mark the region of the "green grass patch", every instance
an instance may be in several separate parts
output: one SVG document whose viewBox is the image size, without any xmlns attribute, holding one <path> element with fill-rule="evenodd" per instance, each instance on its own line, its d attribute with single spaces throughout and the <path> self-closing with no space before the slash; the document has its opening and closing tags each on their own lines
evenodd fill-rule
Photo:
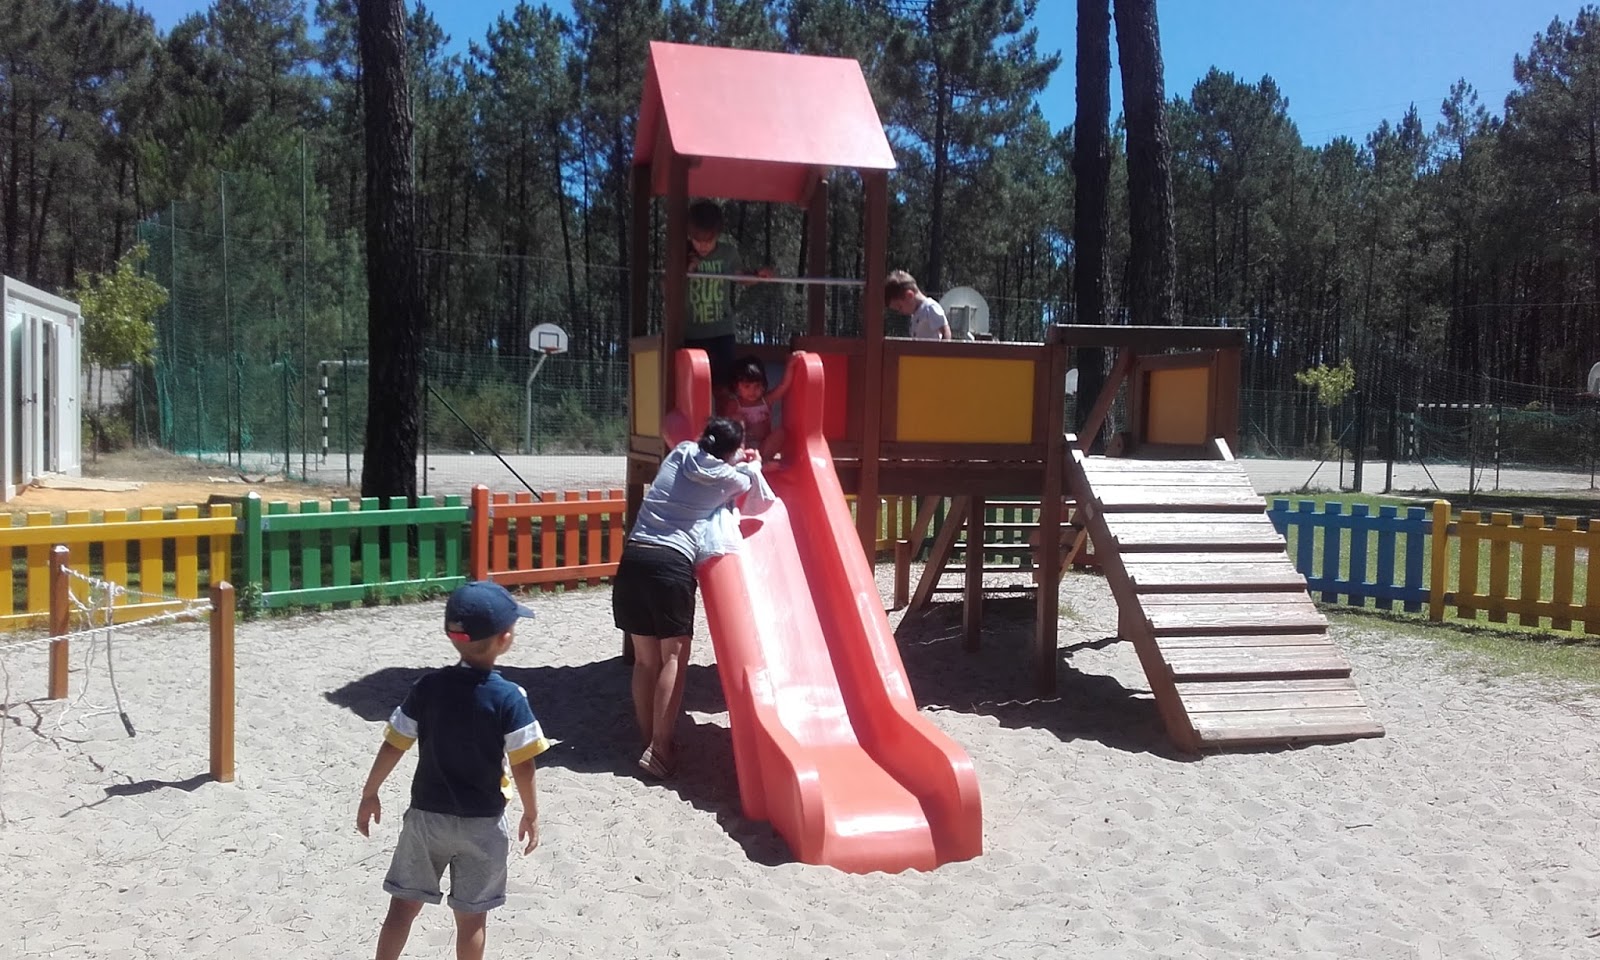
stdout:
<svg viewBox="0 0 1600 960">
<path fill-rule="evenodd" d="M 1508 555 L 1506 586 L 1510 596 L 1520 596 L 1525 564 L 1537 559 L 1539 570 L 1540 601 L 1554 601 L 1556 548 L 1512 545 Z M 1488 610 L 1477 610 L 1472 618 L 1460 618 L 1454 605 L 1447 606 L 1447 617 L 1454 623 L 1474 623 L 1515 634 L 1543 634 L 1572 637 L 1572 633 L 1556 630 L 1550 617 L 1524 619 L 1516 614 L 1507 614 L 1508 624 L 1490 623 Z M 1323 565 L 1326 536 L 1336 532 L 1341 538 L 1337 579 L 1348 580 L 1351 574 L 1352 535 L 1316 527 L 1309 533 L 1313 537 L 1311 569 L 1300 572 L 1314 578 L 1329 576 Z M 1403 517 L 1407 507 L 1427 504 L 1391 497 L 1349 494 L 1333 496 L 1290 496 L 1292 512 L 1302 500 L 1314 502 L 1321 513 L 1329 502 L 1341 503 L 1346 514 L 1354 504 L 1365 504 L 1374 516 L 1382 505 L 1395 505 Z M 1394 568 L 1396 582 L 1403 580 L 1408 547 L 1422 550 L 1423 586 L 1431 585 L 1433 537 L 1427 534 L 1415 538 L 1397 535 L 1394 539 Z M 1461 591 L 1461 545 L 1458 537 L 1449 537 L 1445 588 L 1453 595 Z M 1587 553 L 1579 550 L 1574 557 L 1571 605 L 1581 607 L 1587 602 Z M 1476 563 L 1475 593 L 1485 594 L 1490 590 L 1491 544 L 1480 541 Z M 1381 537 L 1375 531 L 1366 535 L 1366 582 L 1375 582 Z M 1288 532 L 1289 557 L 1298 559 L 1302 529 L 1291 525 Z M 1339 606 L 1352 609 L 1378 609 L 1379 601 L 1369 599 L 1360 607 L 1342 600 Z M 1313 591 L 1313 596 L 1322 600 L 1322 591 Z M 1455 511 L 1452 519 L 1459 520 L 1460 510 Z"/>
<path fill-rule="evenodd" d="M 1469 496 L 1463 493 L 1431 495 L 1420 493 L 1415 494 L 1429 501 L 1433 499 L 1447 499 L 1452 505 L 1453 512 L 1458 513 L 1463 510 L 1504 511 L 1518 514 L 1549 517 L 1570 516 L 1585 518 L 1600 516 L 1600 491 L 1575 493 L 1503 491 L 1479 492 Z"/>
<path fill-rule="evenodd" d="M 1298 504 L 1302 501 L 1310 501 L 1319 505 L 1334 502 L 1344 505 L 1345 512 L 1349 512 L 1349 507 L 1359 504 L 1368 506 L 1374 515 L 1381 506 L 1392 506 L 1401 507 L 1430 505 L 1433 498 L 1423 498 L 1355 493 L 1331 494 L 1319 493 L 1283 492 L 1264 494 L 1264 498 L 1270 507 L 1275 500 L 1282 499 L 1290 500 L 1290 510 L 1299 510 Z"/>
<path fill-rule="evenodd" d="M 1494 625 L 1476 625 L 1461 621 L 1451 621 L 1441 624 L 1414 617 L 1348 610 L 1329 610 L 1333 623 L 1356 628 L 1371 628 L 1375 621 L 1381 621 L 1386 632 L 1430 641 L 1449 651 L 1469 656 L 1498 676 L 1532 676 L 1577 682 L 1600 689 L 1600 640 L 1564 634 L 1532 635 L 1525 630 Z"/>
</svg>

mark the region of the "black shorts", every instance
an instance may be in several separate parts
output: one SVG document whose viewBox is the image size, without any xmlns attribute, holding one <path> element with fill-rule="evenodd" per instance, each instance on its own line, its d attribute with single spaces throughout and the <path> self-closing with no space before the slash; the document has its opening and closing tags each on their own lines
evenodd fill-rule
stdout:
<svg viewBox="0 0 1600 960">
<path fill-rule="evenodd" d="M 696 591 L 697 587 L 693 562 L 677 550 L 667 546 L 630 541 L 625 545 L 613 583 L 613 610 L 615 627 L 630 634 L 663 638 L 693 635 Z"/>
<path fill-rule="evenodd" d="M 684 344 L 685 348 L 695 348 L 706 351 L 713 386 L 719 388 L 731 388 L 736 360 L 736 343 L 734 335 L 729 334 L 703 339 L 685 339 Z"/>
</svg>

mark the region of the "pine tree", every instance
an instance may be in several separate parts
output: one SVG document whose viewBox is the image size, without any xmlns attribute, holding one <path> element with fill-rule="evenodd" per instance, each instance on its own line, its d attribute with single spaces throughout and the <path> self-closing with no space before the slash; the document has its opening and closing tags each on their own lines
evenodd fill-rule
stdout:
<svg viewBox="0 0 1600 960">
<path fill-rule="evenodd" d="M 1175 315 L 1177 270 L 1171 178 L 1171 149 L 1166 126 L 1164 80 L 1155 0 L 1113 0 L 1127 131 L 1130 249 L 1128 304 L 1132 321 L 1143 325 L 1171 322 Z"/>
<path fill-rule="evenodd" d="M 929 292 L 943 289 L 950 210 L 948 201 L 969 170 L 990 162 L 995 145 L 1022 129 L 1037 94 L 1044 89 L 1061 58 L 1037 51 L 1037 30 L 1030 25 L 1038 3 L 1032 0 L 928 0 L 917 17 L 901 17 L 890 36 L 885 57 L 885 86 L 890 99 L 887 122 L 908 137 L 915 155 L 907 165 L 911 174 L 923 179 L 927 209 L 927 253 L 917 278 Z"/>
<path fill-rule="evenodd" d="M 1110 174 L 1109 92 L 1111 19 L 1108 0 L 1078 0 L 1076 65 L 1077 95 L 1072 162 L 1074 178 L 1073 265 L 1075 320 L 1082 324 L 1103 324 L 1106 319 L 1107 240 L 1109 225 L 1108 190 Z M 1104 384 L 1104 352 L 1099 347 L 1078 350 L 1077 361 L 1076 428 L 1081 430 Z"/>
<path fill-rule="evenodd" d="M 368 406 L 361 486 L 363 497 L 415 497 L 417 493 L 416 459 L 418 454 L 421 356 L 425 320 L 420 287 L 412 171 L 413 122 L 407 83 L 406 21 L 401 0 L 358 0 L 358 25 L 367 155 L 366 236 L 368 287 Z"/>
</svg>

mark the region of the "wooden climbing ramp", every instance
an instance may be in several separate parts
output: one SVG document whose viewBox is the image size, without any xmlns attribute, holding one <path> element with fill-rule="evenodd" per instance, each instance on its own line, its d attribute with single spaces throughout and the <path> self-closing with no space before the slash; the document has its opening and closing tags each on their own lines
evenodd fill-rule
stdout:
<svg viewBox="0 0 1600 960">
<path fill-rule="evenodd" d="M 1327 621 L 1315 605 L 1241 464 L 1233 460 L 1147 460 L 1088 456 L 1072 448 L 1067 480 L 1119 606 L 1119 633 L 1135 645 L 1169 734 L 1184 749 L 1348 739 L 1383 735 L 1353 681 L 1349 663 L 1327 636 Z"/>
</svg>

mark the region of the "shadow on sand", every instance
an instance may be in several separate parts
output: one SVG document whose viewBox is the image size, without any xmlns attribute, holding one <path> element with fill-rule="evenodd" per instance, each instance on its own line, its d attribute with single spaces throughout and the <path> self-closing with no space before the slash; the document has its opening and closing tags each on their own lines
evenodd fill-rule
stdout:
<svg viewBox="0 0 1600 960">
<path fill-rule="evenodd" d="M 1165 731 L 1153 697 L 1147 689 L 1129 689 L 1114 677 L 1083 672 L 1072 663 L 1075 655 L 1083 651 L 1103 649 L 1121 641 L 1114 636 L 1062 646 L 1055 697 L 1035 698 L 1032 670 L 1033 604 L 1029 601 L 990 601 L 985 609 L 983 649 L 975 654 L 963 650 L 960 603 L 932 604 L 919 616 L 903 620 L 895 632 L 917 702 L 925 708 L 996 717 L 1003 727 L 1042 729 L 1066 743 L 1086 739 L 1122 751 L 1150 754 L 1177 762 L 1197 759 L 1174 749 Z"/>
<path fill-rule="evenodd" d="M 636 765 L 641 748 L 631 706 L 630 669 L 619 657 L 575 666 L 523 667 L 501 665 L 502 674 L 525 689 L 547 737 L 557 742 L 537 761 L 541 767 L 559 767 L 576 772 L 649 780 Z M 787 847 L 767 823 L 748 820 L 742 815 L 734 769 L 730 731 L 721 725 L 686 719 L 679 726 L 679 767 L 674 777 L 660 784 L 696 808 L 711 814 L 754 862 L 770 866 L 794 861 Z M 386 667 L 325 694 L 326 700 L 368 721 L 385 721 L 417 679 L 434 668 Z M 727 710 L 714 666 L 690 665 L 685 692 L 685 709 L 695 713 L 719 713 Z"/>
</svg>

